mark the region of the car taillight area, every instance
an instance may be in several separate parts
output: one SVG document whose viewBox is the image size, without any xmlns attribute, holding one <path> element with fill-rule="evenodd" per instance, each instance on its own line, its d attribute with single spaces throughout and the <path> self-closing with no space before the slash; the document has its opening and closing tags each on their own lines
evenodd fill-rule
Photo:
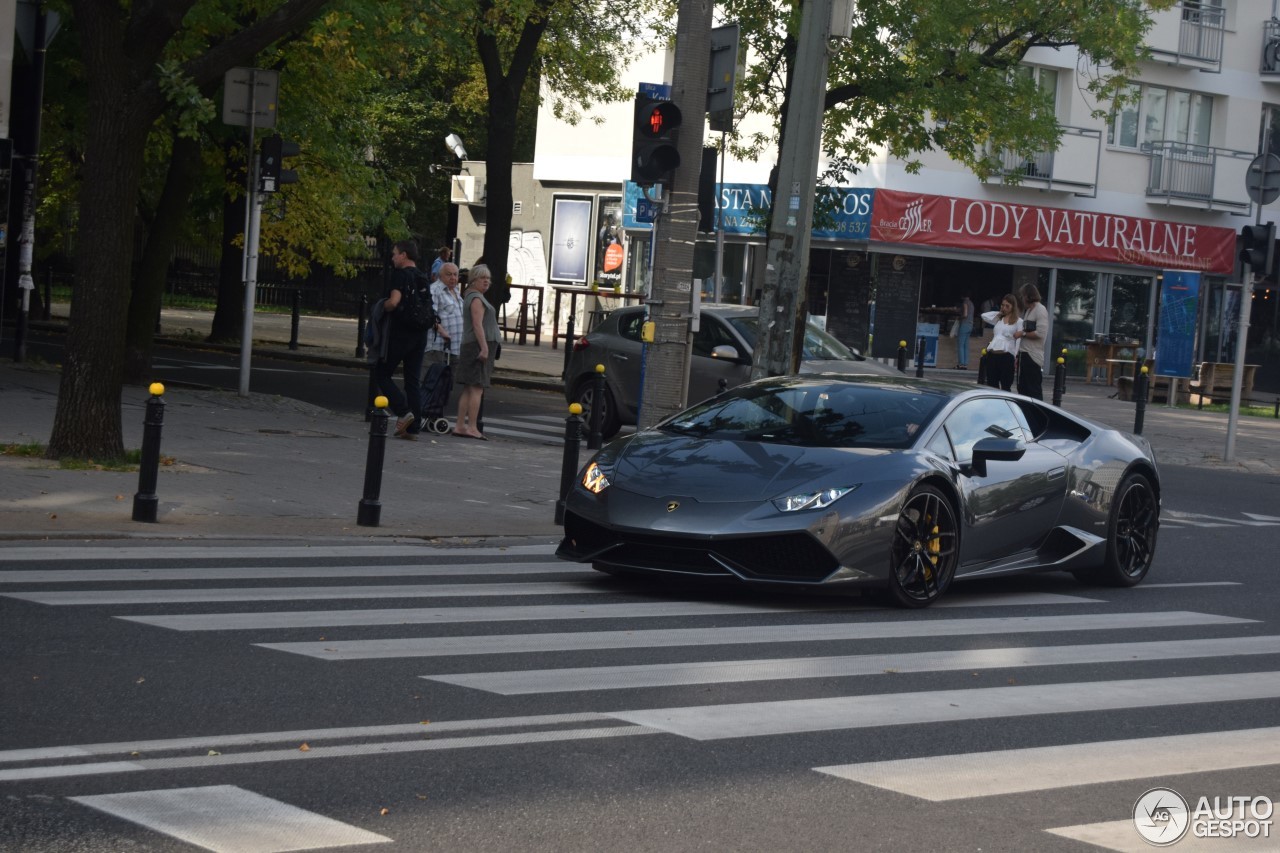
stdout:
<svg viewBox="0 0 1280 853">
<path fill-rule="evenodd" d="M 589 340 L 586 336 L 576 339 L 573 345 L 573 349 L 575 352 L 589 349 L 591 345 Z"/>
</svg>

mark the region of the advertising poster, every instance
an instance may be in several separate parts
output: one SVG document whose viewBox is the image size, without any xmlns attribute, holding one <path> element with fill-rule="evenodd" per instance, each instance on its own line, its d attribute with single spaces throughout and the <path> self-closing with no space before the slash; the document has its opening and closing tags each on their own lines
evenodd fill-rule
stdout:
<svg viewBox="0 0 1280 853">
<path fill-rule="evenodd" d="M 1194 360 L 1201 274 L 1196 272 L 1176 271 L 1165 271 L 1159 295 L 1159 322 L 1156 343 L 1155 375 L 1188 378 L 1192 376 Z"/>
<path fill-rule="evenodd" d="M 554 282 L 583 284 L 587 283 L 589 249 L 591 244 L 591 219 L 592 201 L 590 197 L 567 197 L 557 196 L 554 202 L 551 239 L 552 243 L 550 262 L 550 280 Z"/>
<path fill-rule="evenodd" d="M 611 288 L 622 283 L 622 273 L 625 254 L 622 215 L 623 199 L 619 196 L 600 196 L 597 217 L 597 236 L 595 252 L 595 275 L 593 281 L 598 282 L 601 287 Z"/>
</svg>

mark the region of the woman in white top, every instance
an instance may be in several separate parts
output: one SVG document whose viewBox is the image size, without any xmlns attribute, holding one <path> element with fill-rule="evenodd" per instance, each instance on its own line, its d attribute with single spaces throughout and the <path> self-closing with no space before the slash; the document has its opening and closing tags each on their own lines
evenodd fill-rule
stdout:
<svg viewBox="0 0 1280 853">
<path fill-rule="evenodd" d="M 1016 359 L 1019 343 L 1015 335 L 1023 326 L 1018 313 L 1017 302 L 1012 294 L 1006 294 L 1002 299 L 999 310 L 982 313 L 982 321 L 994 327 L 994 335 L 987 347 L 985 374 L 986 383 L 990 386 L 1010 391 L 1014 380 Z"/>
</svg>

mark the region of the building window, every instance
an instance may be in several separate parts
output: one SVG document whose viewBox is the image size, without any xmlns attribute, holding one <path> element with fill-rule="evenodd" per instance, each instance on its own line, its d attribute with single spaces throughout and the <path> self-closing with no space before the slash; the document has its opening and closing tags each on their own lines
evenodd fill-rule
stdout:
<svg viewBox="0 0 1280 853">
<path fill-rule="evenodd" d="M 1128 100 L 1116 113 L 1108 126 L 1108 146 L 1140 150 L 1147 144 L 1164 141 L 1203 146 L 1209 146 L 1213 99 L 1210 95 L 1143 84 L 1128 87 Z"/>
</svg>

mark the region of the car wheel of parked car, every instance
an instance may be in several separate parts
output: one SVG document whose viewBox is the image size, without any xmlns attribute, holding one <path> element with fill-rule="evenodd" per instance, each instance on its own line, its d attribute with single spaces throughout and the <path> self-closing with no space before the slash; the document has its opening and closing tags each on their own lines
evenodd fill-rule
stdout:
<svg viewBox="0 0 1280 853">
<path fill-rule="evenodd" d="M 892 602 L 902 607 L 919 608 L 929 606 L 946 592 L 954 578 L 959 554 L 959 530 L 952 504 L 943 493 L 931 486 L 918 486 L 906 499 L 897 519 L 891 550 L 888 592 Z"/>
<path fill-rule="evenodd" d="M 604 402 L 601 414 L 601 433 L 604 439 L 609 439 L 616 435 L 621 429 L 621 423 L 617 413 L 611 391 L 605 386 Z M 582 416 L 587 429 L 591 426 L 591 409 L 594 402 L 594 379 L 589 378 L 579 384 L 572 398 L 584 408 Z"/>
<path fill-rule="evenodd" d="M 1103 565 L 1094 569 L 1073 572 L 1077 579 L 1084 583 L 1120 587 L 1135 586 L 1145 577 L 1153 561 L 1158 529 L 1158 500 L 1149 480 L 1141 474 L 1133 473 L 1124 478 L 1114 496 L 1108 525 L 1106 554 Z"/>
</svg>

